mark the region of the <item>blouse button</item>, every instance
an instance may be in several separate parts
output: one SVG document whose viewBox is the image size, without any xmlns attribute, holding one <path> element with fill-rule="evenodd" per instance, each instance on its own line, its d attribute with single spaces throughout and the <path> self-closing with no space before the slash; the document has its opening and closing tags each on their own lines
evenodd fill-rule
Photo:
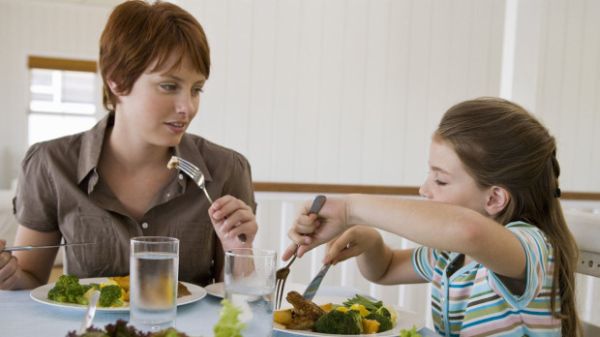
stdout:
<svg viewBox="0 0 600 337">
<path fill-rule="evenodd" d="M 179 180 L 183 180 L 184 176 L 183 178 L 183 174 L 180 173 L 178 176 Z"/>
<path fill-rule="evenodd" d="M 147 229 L 148 227 L 148 223 L 147 222 L 143 222 L 145 223 L 141 223 L 143 224 L 141 225 L 143 229 Z"/>
<path fill-rule="evenodd" d="M 170 198 L 171 194 L 172 193 L 167 193 L 166 196 L 166 198 Z"/>
</svg>

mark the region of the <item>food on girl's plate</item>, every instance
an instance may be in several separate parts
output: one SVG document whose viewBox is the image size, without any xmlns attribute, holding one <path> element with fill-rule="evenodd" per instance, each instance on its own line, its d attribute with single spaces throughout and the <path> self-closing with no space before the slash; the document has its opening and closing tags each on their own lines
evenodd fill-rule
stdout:
<svg viewBox="0 0 600 337">
<path fill-rule="evenodd" d="M 83 305 L 87 305 L 90 297 L 93 290 L 98 290 L 101 292 L 98 303 L 98 307 L 121 307 L 126 305 L 129 301 L 129 276 L 120 276 L 108 277 L 106 282 L 100 283 L 80 284 L 78 277 L 71 275 L 61 275 L 55 285 L 48 293 L 48 299 L 64 303 L 71 303 Z M 178 282 L 178 297 L 186 296 L 192 294 L 183 283 Z"/>
<path fill-rule="evenodd" d="M 395 326 L 397 317 L 396 311 L 392 308 L 385 306 L 382 301 L 373 301 L 359 295 L 349 299 L 342 304 L 327 303 L 320 306 L 309 300 L 304 299 L 299 293 L 292 291 L 287 294 L 286 299 L 294 308 L 274 311 L 274 322 L 281 325 L 287 329 L 300 330 L 310 330 L 321 333 L 342 334 L 372 334 L 390 330 Z"/>
<path fill-rule="evenodd" d="M 178 157 L 174 156 L 172 156 L 167 164 L 167 168 L 170 169 L 174 169 L 178 167 L 179 161 Z"/>
</svg>

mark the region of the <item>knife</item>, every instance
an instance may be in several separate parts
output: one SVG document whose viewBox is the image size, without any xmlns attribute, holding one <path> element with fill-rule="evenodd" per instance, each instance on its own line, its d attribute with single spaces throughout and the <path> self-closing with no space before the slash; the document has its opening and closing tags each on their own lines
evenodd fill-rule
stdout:
<svg viewBox="0 0 600 337">
<path fill-rule="evenodd" d="M 74 246 L 85 245 L 96 244 L 93 242 L 85 242 L 83 243 L 66 243 L 55 245 L 43 245 L 35 246 L 37 245 L 19 246 L 7 247 L 2 250 L 1 252 L 23 251 L 27 251 L 37 249 L 59 248 L 60 247 Z"/>
<path fill-rule="evenodd" d="M 328 265 L 323 265 L 323 266 L 317 274 L 309 284 L 303 294 L 303 297 L 308 300 L 312 300 L 314 297 L 322 281 L 331 265 L 332 264 L 326 264 Z"/>
</svg>

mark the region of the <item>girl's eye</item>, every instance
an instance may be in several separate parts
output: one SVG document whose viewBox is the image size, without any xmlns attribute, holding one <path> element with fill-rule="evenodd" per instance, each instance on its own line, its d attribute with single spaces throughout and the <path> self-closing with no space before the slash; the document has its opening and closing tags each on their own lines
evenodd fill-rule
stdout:
<svg viewBox="0 0 600 337">
<path fill-rule="evenodd" d="M 177 85 L 172 83 L 163 83 L 159 85 L 163 90 L 170 91 L 175 91 L 177 89 Z"/>
<path fill-rule="evenodd" d="M 437 179 L 436 178 L 435 183 L 440 186 L 444 186 L 448 184 L 447 183 L 439 180 Z"/>
<path fill-rule="evenodd" d="M 203 88 L 201 87 L 197 87 L 193 89 L 193 92 L 194 96 L 198 95 L 203 92 Z"/>
</svg>

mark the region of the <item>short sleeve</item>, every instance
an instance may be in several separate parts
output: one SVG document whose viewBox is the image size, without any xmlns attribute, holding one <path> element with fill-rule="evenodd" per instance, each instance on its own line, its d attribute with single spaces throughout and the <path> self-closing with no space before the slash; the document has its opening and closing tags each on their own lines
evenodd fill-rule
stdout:
<svg viewBox="0 0 600 337">
<path fill-rule="evenodd" d="M 506 228 L 512 232 L 520 242 L 524 250 L 526 261 L 526 285 L 523 294 L 516 296 L 507 288 L 497 274 L 491 271 L 488 272 L 488 280 L 492 288 L 506 299 L 512 305 L 516 308 L 525 308 L 540 292 L 544 283 L 544 279 L 550 271 L 549 264 L 551 259 L 552 247 L 540 229 L 532 225 L 520 222 L 506 224 Z"/>
<path fill-rule="evenodd" d="M 434 268 L 437 259 L 436 256 L 438 255 L 435 249 L 426 246 L 422 246 L 413 250 L 412 255 L 412 261 L 415 272 L 425 280 L 429 282 L 432 281 Z"/>
<path fill-rule="evenodd" d="M 44 149 L 42 144 L 35 144 L 29 148 L 21 165 L 19 175 L 14 203 L 15 217 L 20 224 L 31 229 L 47 232 L 58 230 L 57 211 L 57 202 L 56 191 L 51 177 L 48 172 L 47 168 L 49 164 L 44 153 Z"/>
</svg>

